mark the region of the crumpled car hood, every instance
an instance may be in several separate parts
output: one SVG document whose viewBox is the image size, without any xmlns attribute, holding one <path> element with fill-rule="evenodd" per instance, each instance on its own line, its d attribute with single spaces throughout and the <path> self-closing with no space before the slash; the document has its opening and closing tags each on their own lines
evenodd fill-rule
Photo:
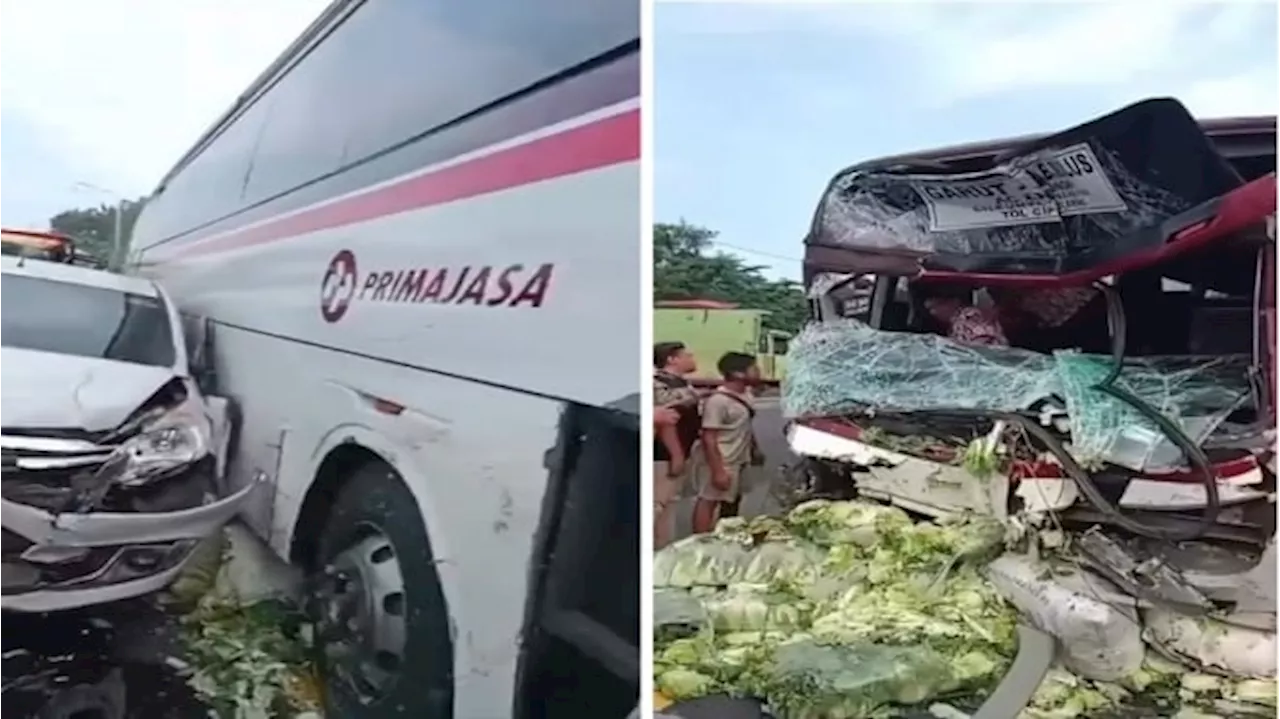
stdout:
<svg viewBox="0 0 1280 719">
<path fill-rule="evenodd" d="M 37 428 L 77 428 L 92 432 L 112 429 L 120 425 L 161 386 L 175 376 L 173 369 L 100 359 L 65 355 L 5 347 L 0 355 L 4 370 L 0 375 L 0 414 L 6 427 Z"/>
</svg>

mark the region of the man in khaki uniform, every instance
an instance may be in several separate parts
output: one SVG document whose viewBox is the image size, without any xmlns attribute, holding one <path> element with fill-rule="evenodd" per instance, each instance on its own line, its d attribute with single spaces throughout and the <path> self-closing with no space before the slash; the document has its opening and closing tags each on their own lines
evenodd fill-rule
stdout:
<svg viewBox="0 0 1280 719">
<path fill-rule="evenodd" d="M 721 515 L 736 514 L 744 485 L 753 468 L 763 465 L 753 429 L 754 408 L 749 389 L 759 382 L 760 374 L 755 358 L 749 354 L 729 352 L 720 359 L 717 366 L 725 381 L 704 400 L 702 410 L 701 457 L 695 468 L 698 485 L 698 494 L 694 509 L 693 528 L 695 533 L 711 532 Z"/>
<path fill-rule="evenodd" d="M 699 395 L 685 377 L 696 370 L 696 359 L 682 342 L 661 342 L 654 346 L 654 388 L 655 418 L 654 473 L 654 546 L 661 549 L 670 539 L 672 519 L 671 510 L 679 496 L 687 471 L 689 460 L 700 431 Z"/>
</svg>

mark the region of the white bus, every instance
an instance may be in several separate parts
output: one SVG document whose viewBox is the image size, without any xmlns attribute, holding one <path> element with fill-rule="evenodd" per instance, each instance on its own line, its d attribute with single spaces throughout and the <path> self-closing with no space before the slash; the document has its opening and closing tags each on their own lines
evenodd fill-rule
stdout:
<svg viewBox="0 0 1280 719">
<path fill-rule="evenodd" d="M 311 573 L 310 606 L 319 620 L 330 709 L 336 717 L 623 717 L 637 702 L 639 670 L 639 100 L 639 7 L 636 0 L 465 1 L 343 0 L 332 4 L 170 171 L 150 198 L 133 231 L 130 265 L 165 286 L 212 358 L 216 391 L 237 403 L 239 420 L 226 491 L 264 479 L 272 486 L 244 517 L 276 552 Z"/>
</svg>

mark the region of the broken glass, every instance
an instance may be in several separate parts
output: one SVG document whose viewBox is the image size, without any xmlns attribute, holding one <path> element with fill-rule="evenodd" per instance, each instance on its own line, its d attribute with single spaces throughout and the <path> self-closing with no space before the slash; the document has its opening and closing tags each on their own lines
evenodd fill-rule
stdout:
<svg viewBox="0 0 1280 719">
<path fill-rule="evenodd" d="M 1242 182 L 1185 109 L 1175 100 L 1147 100 L 1049 137 L 1016 145 L 991 166 L 911 164 L 910 159 L 894 165 L 853 168 L 836 177 L 822 201 L 813 242 L 855 249 L 910 251 L 934 256 L 944 265 L 971 269 L 994 263 L 1015 272 L 1089 265 L 1166 239 L 1159 233 L 1136 234 L 1239 186 Z"/>
<path fill-rule="evenodd" d="M 1070 418 L 1071 452 L 1081 463 L 1103 460 L 1138 471 L 1160 471 L 1182 466 L 1182 454 L 1154 424 L 1124 402 L 1092 388 L 1109 374 L 1111 358 L 1063 351 L 1052 356 L 1015 348 L 963 345 L 937 335 L 877 331 L 854 319 L 810 324 L 791 343 L 782 407 L 788 419 L 887 411 L 960 411 L 1024 412 L 1047 400 L 1065 401 Z M 1249 357 L 1148 357 L 1127 359 L 1116 385 L 1129 391 L 1177 423 L 1197 443 L 1203 442 L 1229 415 L 1250 399 Z"/>
<path fill-rule="evenodd" d="M 962 345 L 936 335 L 878 331 L 857 320 L 845 319 L 808 325 L 793 341 L 787 357 L 787 381 L 784 387 L 784 410 L 789 417 L 831 416 L 877 409 L 920 411 L 951 409 L 1020 411 L 1053 394 L 1056 386 L 1054 361 L 1051 357 L 1020 349 Z"/>
<path fill-rule="evenodd" d="M 1101 459 L 1133 470 L 1158 471 L 1172 470 L 1183 465 L 1182 452 L 1157 426 L 1130 405 L 1092 388 L 1109 374 L 1113 363 L 1110 357 L 1084 355 L 1073 352 L 1056 353 L 1057 374 L 1070 419 L 1073 455 L 1082 460 Z M 1250 375 L 1251 358 L 1247 356 L 1195 357 L 1170 357 L 1126 358 L 1124 368 L 1114 385 L 1131 393 L 1179 425 L 1193 442 L 1201 445 L 1229 415 L 1251 399 Z"/>
<path fill-rule="evenodd" d="M 973 255 L 980 254 L 1026 254 L 1062 258 L 1089 250 L 1091 246 L 1155 224 L 1193 206 L 1187 200 L 1138 178 L 1109 150 L 1084 143 L 1061 150 L 1046 150 L 1024 156 L 985 172 L 948 175 L 854 172 L 839 178 L 828 193 L 822 212 L 824 239 L 838 245 L 882 249 L 904 249 L 931 254 Z M 1096 187 L 1065 181 L 1053 181 L 1035 172 L 1036 166 L 1056 166 L 1074 154 L 1083 158 L 1082 164 L 1097 164 Z"/>
</svg>

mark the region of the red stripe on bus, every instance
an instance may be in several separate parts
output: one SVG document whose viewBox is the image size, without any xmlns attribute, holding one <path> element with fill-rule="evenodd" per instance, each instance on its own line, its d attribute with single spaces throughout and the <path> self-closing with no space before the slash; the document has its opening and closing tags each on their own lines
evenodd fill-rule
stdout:
<svg viewBox="0 0 1280 719">
<path fill-rule="evenodd" d="M 357 195 L 259 225 L 187 243 L 175 249 L 171 257 L 212 253 L 272 242 L 322 230 L 337 228 L 403 212 L 431 207 L 638 159 L 640 155 L 640 110 L 633 110 L 435 171 L 413 177 Z"/>
</svg>

